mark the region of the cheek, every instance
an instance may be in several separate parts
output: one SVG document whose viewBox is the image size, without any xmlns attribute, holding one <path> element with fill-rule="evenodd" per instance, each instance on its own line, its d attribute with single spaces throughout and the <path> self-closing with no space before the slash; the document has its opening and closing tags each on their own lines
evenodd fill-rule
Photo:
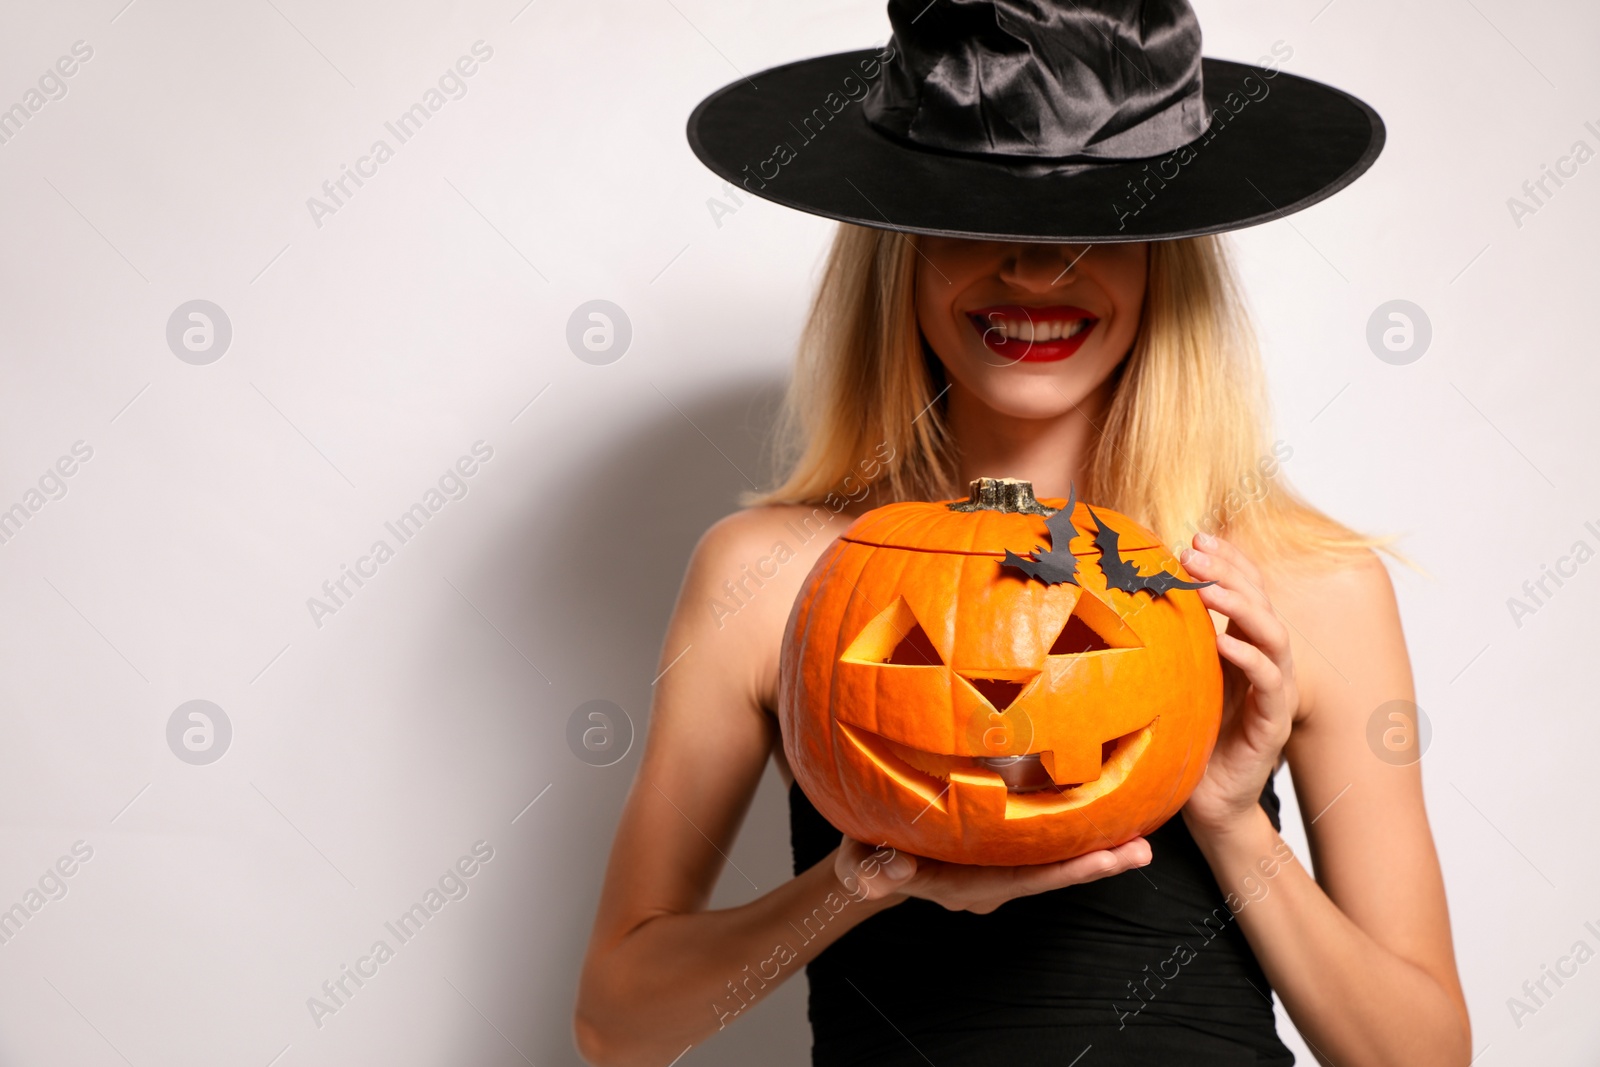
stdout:
<svg viewBox="0 0 1600 1067">
<path fill-rule="evenodd" d="M 1148 285 L 1148 254 L 1144 246 L 1138 246 L 1138 251 L 1129 253 L 1119 258 L 1106 273 L 1105 285 L 1121 320 L 1137 325 L 1140 316 Z"/>
<path fill-rule="evenodd" d="M 925 267 L 917 272 L 914 305 L 917 323 L 922 333 L 942 360 L 948 360 L 952 354 L 960 353 L 965 339 L 961 332 L 965 324 L 953 312 L 953 294 L 957 288 Z"/>
</svg>

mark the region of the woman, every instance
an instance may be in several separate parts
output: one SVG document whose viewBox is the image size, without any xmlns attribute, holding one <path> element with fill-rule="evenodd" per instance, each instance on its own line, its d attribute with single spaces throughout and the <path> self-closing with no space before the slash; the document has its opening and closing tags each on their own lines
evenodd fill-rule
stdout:
<svg viewBox="0 0 1600 1067">
<path fill-rule="evenodd" d="M 842 221 L 808 325 L 791 403 L 803 446 L 786 481 L 751 507 L 715 524 L 695 549 L 666 640 L 647 746 L 620 825 L 579 992 L 576 1037 L 585 1057 L 599 1064 L 668 1064 L 806 965 L 817 1063 L 1035 1064 L 1285 1064 L 1294 1061 L 1273 1030 L 1274 990 L 1317 1055 L 1334 1064 L 1467 1064 L 1471 1037 L 1417 767 L 1376 759 L 1365 738 L 1374 708 L 1413 692 L 1391 583 L 1367 541 L 1312 509 L 1283 485 L 1262 429 L 1260 372 L 1218 239 L 1205 235 L 1302 208 L 1354 179 L 1382 147 L 1382 125 L 1365 105 L 1317 83 L 1199 58 L 1199 33 L 1186 6 L 1105 2 L 1063 10 L 996 3 L 988 21 L 951 22 L 922 3 L 889 7 L 896 34 L 889 48 L 783 67 L 707 100 L 690 124 L 697 152 L 732 181 L 795 101 L 822 100 L 834 126 L 755 165 L 747 189 Z M 1079 493 L 1190 547 L 1181 557 L 1207 607 L 1228 623 L 1216 639 L 1228 681 L 1222 732 L 1204 776 L 1181 813 L 1144 839 L 1036 868 L 964 867 L 874 848 L 833 831 L 792 783 L 775 722 L 780 644 L 791 606 L 813 562 L 856 513 L 893 500 L 950 498 L 984 475 L 1023 477 L 1045 498 Z M 706 911 L 705 904 L 769 756 L 790 784 L 796 878 L 737 908 Z M 1279 837 L 1273 771 L 1286 758 L 1307 819 L 1316 879 Z M 1010 71 L 963 93 L 950 70 Z M 832 920 L 797 937 L 794 925 L 828 899 Z M 729 580 L 744 582 L 739 612 L 717 611 Z M 833 84 L 849 99 L 836 113 L 821 91 Z M 859 97 L 840 76 L 876 82 Z M 1036 66 L 1017 67 L 1019 38 Z"/>
</svg>

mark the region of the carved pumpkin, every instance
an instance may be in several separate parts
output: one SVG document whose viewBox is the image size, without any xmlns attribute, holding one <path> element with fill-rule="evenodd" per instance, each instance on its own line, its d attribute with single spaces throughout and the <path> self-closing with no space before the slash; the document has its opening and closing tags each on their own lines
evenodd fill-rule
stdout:
<svg viewBox="0 0 1600 1067">
<path fill-rule="evenodd" d="M 968 502 L 897 502 L 862 515 L 817 561 L 790 615 L 781 660 L 780 717 L 785 753 L 800 785 L 823 817 L 854 838 L 945 861 L 996 866 L 1050 862 L 1117 845 L 1156 828 L 1179 810 L 1202 775 L 1214 745 L 1221 715 L 1222 679 L 1211 617 L 1157 537 L 1116 512 L 1055 500 L 1036 501 L 1026 481 L 979 479 Z"/>
</svg>

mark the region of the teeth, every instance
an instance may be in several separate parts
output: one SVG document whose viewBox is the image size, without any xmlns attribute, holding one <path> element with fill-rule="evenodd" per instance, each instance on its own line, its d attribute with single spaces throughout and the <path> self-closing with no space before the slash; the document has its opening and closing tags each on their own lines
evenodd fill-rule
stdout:
<svg viewBox="0 0 1600 1067">
<path fill-rule="evenodd" d="M 1041 343 L 1074 337 L 1089 327 L 1094 321 L 1086 318 L 1068 321 L 1055 320 L 1049 321 L 1036 321 L 999 318 L 990 321 L 987 328 L 1000 330 L 1008 340 Z"/>
</svg>

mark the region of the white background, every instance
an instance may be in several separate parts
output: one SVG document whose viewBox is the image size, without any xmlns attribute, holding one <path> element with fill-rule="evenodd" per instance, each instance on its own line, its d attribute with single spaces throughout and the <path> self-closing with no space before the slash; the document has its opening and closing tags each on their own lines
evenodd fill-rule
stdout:
<svg viewBox="0 0 1600 1067">
<path fill-rule="evenodd" d="M 614 700 L 644 729 L 663 627 L 693 539 L 766 470 L 762 444 L 830 224 L 757 201 L 714 220 L 721 185 L 691 157 L 682 126 L 695 101 L 745 71 L 886 38 L 879 2 L 715 3 L 705 0 L 401 2 L 9 0 L 0 8 L 0 108 L 12 105 L 80 39 L 94 55 L 0 152 L 0 507 L 12 506 L 79 440 L 94 454 L 0 551 L 0 907 L 10 906 L 79 839 L 94 855 L 0 952 L 0 1064 L 569 1064 L 573 986 L 615 820 L 639 753 L 599 770 L 568 751 L 566 721 L 584 700 Z M 1424 772 L 1481 1065 L 1590 1064 L 1600 1058 L 1600 962 L 1590 962 L 1519 1028 L 1505 1002 L 1600 922 L 1593 655 L 1600 562 L 1591 562 L 1518 628 L 1505 602 L 1599 523 L 1594 325 L 1600 161 L 1591 162 L 1518 227 L 1505 202 L 1580 139 L 1600 150 L 1600 15 L 1592 4 L 1495 0 L 1209 0 L 1199 6 L 1209 54 L 1249 61 L 1286 42 L 1289 71 L 1328 80 L 1371 101 L 1388 121 L 1389 145 L 1371 173 L 1326 204 L 1235 239 L 1270 363 L 1278 435 L 1294 447 L 1286 474 L 1319 505 L 1362 529 L 1393 533 L 1426 574 L 1394 570 L 1432 742 Z M 470 886 L 318 1029 L 305 1003 L 480 839 L 495 849 Z M 480 439 L 494 455 L 424 529 L 319 628 L 305 604 Z M 319 228 L 305 204 L 480 39 L 494 50 L 466 87 Z M 682 1064 L 808 1063 L 801 980 L 681 1060 Z M 732 904 L 789 876 L 783 794 L 768 776 L 717 897 Z M 626 357 L 606 367 L 579 362 L 564 341 L 569 314 L 595 297 L 617 302 L 634 326 Z M 168 316 L 193 298 L 220 304 L 233 324 L 231 348 L 207 367 L 180 362 L 164 340 Z M 164 736 L 173 709 L 193 698 L 217 702 L 234 726 L 230 750 L 208 767 L 179 761 Z M 1363 336 L 1373 308 L 1400 297 L 1426 309 L 1432 347 L 1407 367 L 1380 363 Z"/>
</svg>

